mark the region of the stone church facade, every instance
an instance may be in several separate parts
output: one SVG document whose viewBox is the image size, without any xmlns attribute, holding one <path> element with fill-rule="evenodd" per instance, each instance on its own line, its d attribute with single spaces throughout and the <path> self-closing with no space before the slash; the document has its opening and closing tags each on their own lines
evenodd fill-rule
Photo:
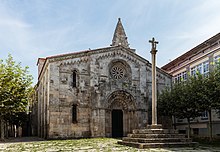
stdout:
<svg viewBox="0 0 220 152">
<path fill-rule="evenodd" d="M 125 136 L 134 129 L 143 128 L 148 124 L 149 105 L 151 101 L 151 63 L 135 53 L 135 50 L 130 48 L 127 39 L 122 23 L 119 19 L 116 27 L 111 46 L 92 50 L 88 50 L 79 52 L 47 57 L 38 59 L 38 83 L 36 88 L 37 100 L 37 133 L 39 137 L 54 139 L 55 138 L 71 138 L 94 137 L 116 137 Z M 157 67 L 157 79 L 158 91 L 171 84 L 171 76 Z"/>
</svg>

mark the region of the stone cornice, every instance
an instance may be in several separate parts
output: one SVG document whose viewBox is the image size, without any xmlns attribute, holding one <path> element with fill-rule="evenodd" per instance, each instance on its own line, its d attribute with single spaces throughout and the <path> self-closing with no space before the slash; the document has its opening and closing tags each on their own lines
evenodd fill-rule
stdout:
<svg viewBox="0 0 220 152">
<path fill-rule="evenodd" d="M 54 56 L 49 57 L 45 58 L 49 60 L 49 62 L 63 61 L 62 60 L 77 58 L 85 57 L 85 58 L 95 54 L 100 54 L 109 52 L 109 53 L 113 51 L 120 50 L 126 51 L 128 54 L 133 55 L 134 55 L 144 62 L 150 62 L 145 59 L 134 53 L 133 49 L 125 48 L 122 46 L 113 46 L 115 47 L 110 47 L 102 48 L 91 50 L 84 51 L 73 53 L 66 54 Z"/>
<path fill-rule="evenodd" d="M 62 66 L 62 65 L 79 64 L 83 62 L 87 62 L 91 60 L 91 56 L 93 55 L 100 54 L 100 56 L 96 59 L 98 60 L 115 56 L 117 56 L 117 55 L 125 58 L 139 65 L 138 60 L 148 65 L 150 64 L 149 61 L 148 61 L 135 53 L 133 49 L 125 48 L 122 46 L 116 46 L 114 47 L 110 47 L 97 49 L 88 51 L 84 51 L 70 54 L 58 56 L 53 57 L 49 57 L 49 62 L 53 62 L 66 60 L 71 59 L 78 58 L 78 60 L 74 61 L 70 61 L 59 64 Z M 135 58 L 137 59 L 134 59 Z"/>
</svg>

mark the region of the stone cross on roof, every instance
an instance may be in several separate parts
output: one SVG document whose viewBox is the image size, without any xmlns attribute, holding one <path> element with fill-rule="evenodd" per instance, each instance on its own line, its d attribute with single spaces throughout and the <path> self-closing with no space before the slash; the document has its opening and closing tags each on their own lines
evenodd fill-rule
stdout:
<svg viewBox="0 0 220 152">
<path fill-rule="evenodd" d="M 129 46 L 125 32 L 123 26 L 121 22 L 121 20 L 122 19 L 118 18 L 118 22 L 116 26 L 116 27 L 112 41 L 111 47 L 112 46 L 116 46 L 120 45 L 125 47 L 128 48 L 129 48 Z"/>
</svg>

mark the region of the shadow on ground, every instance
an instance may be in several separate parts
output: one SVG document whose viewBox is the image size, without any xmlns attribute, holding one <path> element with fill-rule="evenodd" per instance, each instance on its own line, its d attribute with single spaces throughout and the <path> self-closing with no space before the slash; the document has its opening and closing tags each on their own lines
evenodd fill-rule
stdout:
<svg viewBox="0 0 220 152">
<path fill-rule="evenodd" d="M 25 142 L 29 142 L 42 141 L 46 141 L 44 139 L 37 137 L 11 137 L 4 140 L 5 141 L 0 141 L 0 143 L 14 143 Z"/>
</svg>

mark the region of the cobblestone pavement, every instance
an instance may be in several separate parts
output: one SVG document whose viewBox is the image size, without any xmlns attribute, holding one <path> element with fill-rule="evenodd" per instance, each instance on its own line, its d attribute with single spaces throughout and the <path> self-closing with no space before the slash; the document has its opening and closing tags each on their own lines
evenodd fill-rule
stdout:
<svg viewBox="0 0 220 152">
<path fill-rule="evenodd" d="M 25 138 L 6 140 L 6 142 L 1 142 L 0 145 L 0 151 L 10 152 L 56 152 L 60 151 L 89 152 L 94 152 L 98 151 L 107 152 L 113 151 L 115 152 L 119 151 L 124 152 L 156 152 L 175 152 L 179 151 L 184 152 L 220 152 L 220 147 L 205 147 L 201 146 L 194 148 L 190 147 L 182 148 L 160 148 L 142 149 L 138 149 L 130 147 L 119 145 L 117 143 L 118 139 L 106 138 L 94 138 L 90 139 L 68 140 L 54 140 L 44 141 L 38 138 L 32 138 Z"/>
</svg>

